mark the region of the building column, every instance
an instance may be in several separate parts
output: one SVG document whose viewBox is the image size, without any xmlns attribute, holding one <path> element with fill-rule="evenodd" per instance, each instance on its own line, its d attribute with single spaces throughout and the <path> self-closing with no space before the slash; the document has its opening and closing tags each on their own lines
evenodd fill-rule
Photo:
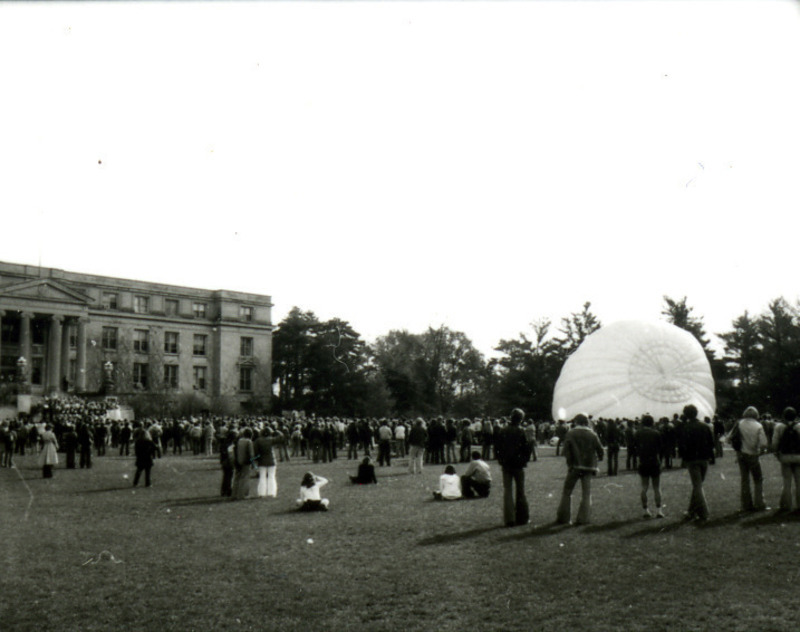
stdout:
<svg viewBox="0 0 800 632">
<path fill-rule="evenodd" d="M 65 318 L 62 333 L 59 383 L 59 387 L 66 391 L 68 390 L 65 385 L 69 375 L 70 341 L 70 325 L 74 322 L 72 318 Z"/>
<path fill-rule="evenodd" d="M 26 381 L 29 387 L 31 383 L 32 367 L 32 348 L 31 325 L 32 314 L 28 312 L 22 312 L 20 315 L 20 343 L 21 357 L 25 358 L 28 367 Z"/>
<path fill-rule="evenodd" d="M 2 322 L 3 318 L 6 314 L 4 310 L 0 309 L 0 363 L 2 360 Z"/>
<path fill-rule="evenodd" d="M 79 318 L 77 322 L 77 343 L 76 376 L 76 391 L 81 393 L 86 391 L 86 326 L 89 319 L 83 318 Z"/>
<path fill-rule="evenodd" d="M 49 345 L 47 367 L 48 378 L 47 381 L 47 393 L 59 392 L 61 386 L 59 377 L 61 368 L 61 362 L 60 357 L 61 353 L 62 327 L 63 317 L 58 315 L 52 315 L 51 320 L 49 334 Z"/>
</svg>

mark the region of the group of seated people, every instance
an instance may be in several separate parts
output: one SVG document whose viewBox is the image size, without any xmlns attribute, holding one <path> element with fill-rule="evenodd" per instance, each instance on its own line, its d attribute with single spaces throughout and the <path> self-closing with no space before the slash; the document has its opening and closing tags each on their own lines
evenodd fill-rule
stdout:
<svg viewBox="0 0 800 632">
<path fill-rule="evenodd" d="M 464 498 L 487 498 L 490 494 L 492 479 L 490 467 L 486 461 L 482 459 L 481 452 L 476 450 L 471 453 L 471 460 L 464 474 L 459 476 L 454 465 L 447 465 L 439 480 L 439 489 L 433 491 L 434 500 L 458 500 Z M 375 472 L 375 467 L 368 455 L 361 461 L 356 476 L 349 476 L 353 484 L 362 485 L 377 484 L 378 482 Z"/>
</svg>

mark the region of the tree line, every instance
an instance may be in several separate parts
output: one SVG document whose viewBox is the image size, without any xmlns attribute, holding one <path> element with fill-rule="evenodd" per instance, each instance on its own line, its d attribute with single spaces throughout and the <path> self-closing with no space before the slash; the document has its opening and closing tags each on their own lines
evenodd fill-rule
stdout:
<svg viewBox="0 0 800 632">
<path fill-rule="evenodd" d="M 585 302 L 580 310 L 563 317 L 556 328 L 549 319 L 536 320 L 516 338 L 499 340 L 495 348 L 499 356 L 487 359 L 475 347 L 466 334 L 443 326 L 418 333 L 395 329 L 367 344 L 348 322 L 338 318 L 322 321 L 313 312 L 294 307 L 276 328 L 273 337 L 273 379 L 276 386 L 272 404 L 275 411 L 302 410 L 324 416 L 340 415 L 365 417 L 435 415 L 466 417 L 503 415 L 518 405 L 534 419 L 550 419 L 553 389 L 566 358 L 593 332 L 603 325 L 592 311 L 590 302 Z M 795 398 L 800 386 L 800 306 L 779 298 L 771 301 L 764 312 L 755 316 L 746 312 L 732 321 L 731 330 L 717 334 L 723 345 L 722 353 L 712 348 L 703 321 L 684 298 L 664 297 L 662 317 L 693 334 L 707 354 L 716 386 L 718 415 L 735 417 L 747 404 L 777 414 L 787 405 L 797 405 Z"/>
</svg>

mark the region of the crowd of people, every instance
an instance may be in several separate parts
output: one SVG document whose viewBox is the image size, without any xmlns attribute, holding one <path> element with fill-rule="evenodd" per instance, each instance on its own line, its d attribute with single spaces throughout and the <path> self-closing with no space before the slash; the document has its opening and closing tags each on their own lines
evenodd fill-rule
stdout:
<svg viewBox="0 0 800 632">
<path fill-rule="evenodd" d="M 634 420 L 593 419 L 585 414 L 559 423 L 526 420 L 524 412 L 515 408 L 507 418 L 447 419 L 443 417 L 408 419 L 371 419 L 214 416 L 127 421 L 109 419 L 114 403 L 72 397 L 47 399 L 39 417 L 4 421 L 0 426 L 0 467 L 13 467 L 15 455 L 37 452 L 44 477 L 51 477 L 62 453 L 68 468 L 92 468 L 92 456 L 135 454 L 136 470 L 132 485 L 152 485 L 151 471 L 156 460 L 165 454 L 218 457 L 222 471 L 221 494 L 236 501 L 249 497 L 252 474 L 257 473 L 256 497 L 277 498 L 277 464 L 299 458 L 323 464 L 347 455 L 348 461 L 362 459 L 352 480 L 356 484 L 377 484 L 372 454 L 376 454 L 378 467 L 391 467 L 392 459 L 405 458 L 410 475 L 421 473 L 425 465 L 446 465 L 434 495 L 438 501 L 488 497 L 493 484 L 489 461 L 496 459 L 503 473 L 503 521 L 508 527 L 530 523 L 524 476 L 529 462 L 538 459 L 538 445 L 551 444 L 565 458 L 567 469 L 556 517 L 558 523 L 586 524 L 591 521 L 591 482 L 600 472 L 599 464 L 605 457 L 608 476 L 618 476 L 620 449 L 626 448 L 625 469 L 636 471 L 641 479 L 640 499 L 644 518 L 664 518 L 660 481 L 662 470 L 675 467 L 678 458 L 689 474 L 693 489 L 685 519 L 703 522 L 710 516 L 703 486 L 708 467 L 724 454 L 722 443 L 728 440 L 735 452 L 741 475 L 741 511 L 766 511 L 760 457 L 771 450 L 780 460 L 784 487 L 778 507 L 783 511 L 800 508 L 800 429 L 794 410 L 788 407 L 779 422 L 749 406 L 740 420 L 698 419 L 696 407 L 689 405 L 672 418 L 655 419 L 647 413 Z M 297 505 L 304 510 L 327 510 L 330 502 L 318 493 L 327 480 L 308 471 L 303 479 Z M 573 521 L 571 499 L 578 482 L 581 487 L 581 501 Z M 467 464 L 463 475 L 457 475 L 456 464 Z M 654 505 L 652 511 L 648 502 L 651 487 Z"/>
</svg>

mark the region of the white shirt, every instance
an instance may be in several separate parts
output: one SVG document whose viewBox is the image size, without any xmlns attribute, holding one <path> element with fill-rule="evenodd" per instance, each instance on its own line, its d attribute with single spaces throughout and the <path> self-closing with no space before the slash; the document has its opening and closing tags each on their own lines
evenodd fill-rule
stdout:
<svg viewBox="0 0 800 632">
<path fill-rule="evenodd" d="M 321 500 L 320 489 L 329 482 L 328 480 L 320 476 L 315 476 L 315 483 L 311 488 L 301 485 L 300 492 L 300 500 L 304 502 L 309 500 L 316 501 Z"/>
<path fill-rule="evenodd" d="M 439 490 L 442 496 L 442 498 L 452 500 L 458 499 L 462 497 L 461 486 L 461 478 L 456 474 L 442 474 L 440 477 Z"/>
</svg>

